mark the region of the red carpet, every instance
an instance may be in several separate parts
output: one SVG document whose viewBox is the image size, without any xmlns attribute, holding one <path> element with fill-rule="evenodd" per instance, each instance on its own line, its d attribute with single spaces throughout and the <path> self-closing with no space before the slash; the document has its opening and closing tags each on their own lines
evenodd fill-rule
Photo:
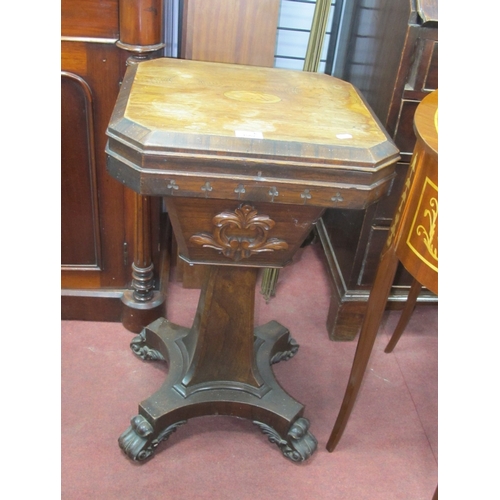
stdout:
<svg viewBox="0 0 500 500">
<path fill-rule="evenodd" d="M 386 314 L 359 397 L 344 435 L 336 450 L 330 454 L 324 449 L 340 406 L 357 342 L 333 342 L 328 339 L 325 325 L 329 299 L 329 289 L 320 247 L 312 245 L 302 249 L 295 264 L 281 271 L 276 297 L 267 304 L 256 290 L 256 325 L 275 319 L 288 328 L 300 347 L 296 357 L 273 366 L 277 379 L 286 390 L 306 407 L 304 416 L 310 420 L 312 432 L 319 442 L 317 452 L 305 463 L 297 464 L 285 459 L 277 447 L 249 421 L 223 416 L 192 419 L 158 447 L 155 456 L 145 463 L 133 463 L 119 449 L 117 440 L 137 411 L 138 403 L 152 394 L 163 383 L 168 366 L 161 362 L 145 362 L 136 357 L 128 346 L 133 335 L 117 323 L 62 321 L 62 498 L 66 500 L 191 499 L 222 500 L 270 499 L 431 500 L 437 481 L 437 353 L 437 306 L 418 306 L 406 331 L 392 355 L 382 352 L 401 312 L 394 311 Z M 191 326 L 200 291 L 185 289 L 171 282 L 168 300 L 168 320 L 184 326 Z"/>
</svg>

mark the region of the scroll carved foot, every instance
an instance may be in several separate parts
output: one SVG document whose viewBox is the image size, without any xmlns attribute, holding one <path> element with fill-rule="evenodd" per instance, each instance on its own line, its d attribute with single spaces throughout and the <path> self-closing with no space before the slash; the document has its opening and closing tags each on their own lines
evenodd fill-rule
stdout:
<svg viewBox="0 0 500 500">
<path fill-rule="evenodd" d="M 286 350 L 275 353 L 271 359 L 271 364 L 277 363 L 281 361 L 286 361 L 293 357 L 299 349 L 299 345 L 294 339 L 290 337 L 288 342 L 288 346 Z"/>
<path fill-rule="evenodd" d="M 280 435 L 272 428 L 266 424 L 255 421 L 254 422 L 268 438 L 271 443 L 277 444 L 285 457 L 295 462 L 299 462 L 307 460 L 314 452 L 317 448 L 318 443 L 315 437 L 309 432 L 309 421 L 302 417 L 294 421 L 287 434 L 287 439 L 282 439 Z"/>
<path fill-rule="evenodd" d="M 128 457 L 135 461 L 144 461 L 152 455 L 161 441 L 167 440 L 172 433 L 176 431 L 179 426 L 188 421 L 180 421 L 169 426 L 159 433 L 157 437 L 153 439 L 153 434 L 154 430 L 151 424 L 141 415 L 137 415 L 132 418 L 130 427 L 120 436 L 118 440 L 120 448 L 126 453 Z"/>
<path fill-rule="evenodd" d="M 130 344 L 132 351 L 139 357 L 144 360 L 161 360 L 165 361 L 165 359 L 161 353 L 157 350 L 151 348 L 147 346 L 146 341 L 146 332 L 144 328 L 140 333 L 140 334 L 133 338 Z"/>
</svg>

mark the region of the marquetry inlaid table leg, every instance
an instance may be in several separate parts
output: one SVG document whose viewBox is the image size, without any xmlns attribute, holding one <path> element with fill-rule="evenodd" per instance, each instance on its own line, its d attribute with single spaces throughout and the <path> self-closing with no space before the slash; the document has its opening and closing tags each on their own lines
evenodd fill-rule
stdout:
<svg viewBox="0 0 500 500">
<path fill-rule="evenodd" d="M 132 351 L 144 360 L 166 360 L 169 364 L 168 375 L 162 387 L 154 394 L 139 405 L 139 414 L 132 418 L 130 427 L 119 437 L 119 445 L 132 460 L 144 460 L 153 454 L 158 444 L 189 419 L 198 416 L 218 414 L 247 418 L 256 424 L 281 451 L 284 456 L 294 461 L 304 461 L 317 449 L 317 441 L 309 431 L 309 421 L 303 417 L 304 407 L 285 392 L 274 377 L 271 364 L 290 359 L 298 351 L 298 345 L 285 327 L 275 321 L 253 328 L 255 289 L 258 267 L 211 266 L 200 296 L 198 308 L 192 328 L 178 326 L 163 318 L 158 319 L 143 330 L 131 343 Z"/>
<path fill-rule="evenodd" d="M 354 406 L 370 357 L 376 338 L 396 271 L 398 263 L 394 245 L 389 245 L 382 255 L 368 302 L 365 316 L 363 322 L 347 386 L 340 410 L 326 446 L 327 450 L 332 453 L 342 436 Z"/>
</svg>

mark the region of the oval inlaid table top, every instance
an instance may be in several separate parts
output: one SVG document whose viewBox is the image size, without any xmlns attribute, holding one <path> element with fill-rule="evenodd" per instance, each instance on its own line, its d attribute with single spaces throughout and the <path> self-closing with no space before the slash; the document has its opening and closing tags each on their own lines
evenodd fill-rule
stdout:
<svg viewBox="0 0 500 500">
<path fill-rule="evenodd" d="M 438 90 L 436 90 L 424 98 L 417 108 L 414 118 L 414 124 L 415 132 L 430 149 L 437 155 L 438 153 Z"/>
</svg>

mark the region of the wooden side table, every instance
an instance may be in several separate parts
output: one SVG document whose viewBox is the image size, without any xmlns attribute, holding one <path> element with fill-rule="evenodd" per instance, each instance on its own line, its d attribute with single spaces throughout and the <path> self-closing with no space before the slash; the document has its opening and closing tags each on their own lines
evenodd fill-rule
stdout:
<svg viewBox="0 0 500 500">
<path fill-rule="evenodd" d="M 342 436 L 355 403 L 382 318 L 398 263 L 401 262 L 416 281 L 434 293 L 438 294 L 438 90 L 423 99 L 415 112 L 414 125 L 417 140 L 399 206 L 392 223 L 388 238 L 380 259 L 375 280 L 370 295 L 347 387 L 339 414 L 327 444 L 328 451 L 332 452 Z"/>
<path fill-rule="evenodd" d="M 363 208 L 383 197 L 390 187 L 399 152 L 352 85 L 326 75 L 270 68 L 170 59 L 157 59 L 129 66 L 107 132 L 108 171 L 113 177 L 142 195 L 164 197 L 182 258 L 185 262 L 211 265 L 192 327 L 181 327 L 161 317 L 142 331 L 131 343 L 132 350 L 144 360 L 167 360 L 171 366 L 162 388 L 139 405 L 139 411 L 118 442 L 129 458 L 140 461 L 151 456 L 159 444 L 191 417 L 216 414 L 236 416 L 251 419 L 290 460 L 301 461 L 309 458 L 318 445 L 310 430 L 302 405 L 285 392 L 273 376 L 271 364 L 291 358 L 299 348 L 285 327 L 275 322 L 254 328 L 254 301 L 257 272 L 260 267 L 284 267 L 290 260 L 326 207 Z"/>
</svg>

